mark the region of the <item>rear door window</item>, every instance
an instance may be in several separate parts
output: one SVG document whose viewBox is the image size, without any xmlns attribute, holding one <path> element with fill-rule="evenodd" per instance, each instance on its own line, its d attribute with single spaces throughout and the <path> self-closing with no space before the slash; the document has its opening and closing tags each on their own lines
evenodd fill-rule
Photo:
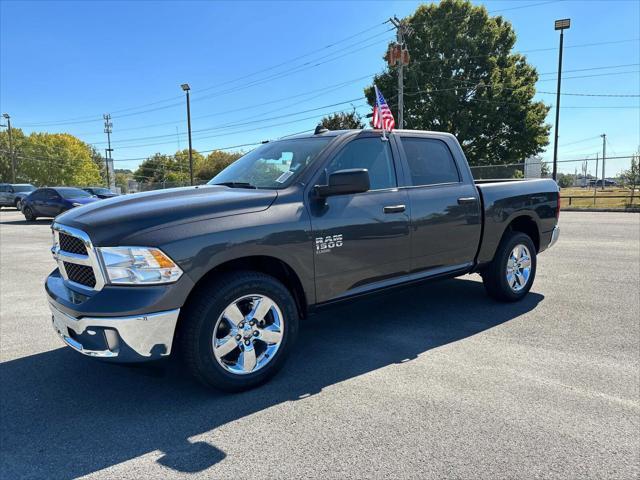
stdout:
<svg viewBox="0 0 640 480">
<path fill-rule="evenodd" d="M 459 173 L 451 152 L 445 142 L 435 139 L 412 137 L 402 137 L 401 141 L 405 152 L 409 169 L 411 181 L 411 185 L 415 186 L 430 185 L 448 183 L 456 183 L 460 181 Z"/>
<path fill-rule="evenodd" d="M 58 197 L 58 195 L 55 191 L 51 190 L 46 190 L 45 193 L 45 200 L 52 201 L 57 199 Z"/>
</svg>

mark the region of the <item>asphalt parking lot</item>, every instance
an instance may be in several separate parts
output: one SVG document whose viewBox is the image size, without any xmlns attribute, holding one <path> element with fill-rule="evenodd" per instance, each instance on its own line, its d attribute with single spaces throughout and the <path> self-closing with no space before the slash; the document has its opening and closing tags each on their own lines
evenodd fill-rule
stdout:
<svg viewBox="0 0 640 480">
<path fill-rule="evenodd" d="M 208 391 L 182 374 L 180 364 L 174 361 L 134 368 L 100 363 L 62 347 L 51 327 L 42 284 L 52 265 L 48 220 L 28 224 L 17 211 L 0 211 L 0 360 L 1 478 L 147 478 L 176 477 L 243 478 L 608 478 L 631 479 L 640 476 L 640 214 L 563 212 L 559 244 L 539 258 L 537 279 L 529 296 L 518 304 L 499 304 L 487 298 L 477 275 L 410 288 L 327 309 L 303 323 L 298 345 L 287 365 L 272 382 L 256 390 L 234 395 Z"/>
</svg>

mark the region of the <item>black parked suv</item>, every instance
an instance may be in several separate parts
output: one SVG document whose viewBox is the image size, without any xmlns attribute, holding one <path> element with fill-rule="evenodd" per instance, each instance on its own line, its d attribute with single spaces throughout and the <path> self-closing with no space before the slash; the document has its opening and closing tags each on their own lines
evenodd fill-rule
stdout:
<svg viewBox="0 0 640 480">
<path fill-rule="evenodd" d="M 205 384 L 229 390 L 247 389 L 265 381 L 279 369 L 295 342 L 299 321 L 323 305 L 406 284 L 479 272 L 490 297 L 509 302 L 521 300 L 533 285 L 539 254 L 558 240 L 559 191 L 555 181 L 546 180 L 475 183 L 460 145 L 451 134 L 402 130 L 384 136 L 377 130 L 320 131 L 316 133 L 266 143 L 233 163 L 204 186 L 154 191 L 104 200 L 60 215 L 52 226 L 54 238 L 52 251 L 58 267 L 45 281 L 54 328 L 67 345 L 88 356 L 119 362 L 144 361 L 168 356 L 178 343 L 191 372 Z"/>
</svg>

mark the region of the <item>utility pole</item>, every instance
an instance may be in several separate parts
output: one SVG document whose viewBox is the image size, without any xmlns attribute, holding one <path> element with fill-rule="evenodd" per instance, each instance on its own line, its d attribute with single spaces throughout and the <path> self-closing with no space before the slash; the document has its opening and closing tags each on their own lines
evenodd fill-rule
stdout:
<svg viewBox="0 0 640 480">
<path fill-rule="evenodd" d="M 388 61 L 391 66 L 397 63 L 398 73 L 398 129 L 404 129 L 404 118 L 403 114 L 404 108 L 404 68 L 409 62 L 409 56 L 404 37 L 410 35 L 410 30 L 406 23 L 394 16 L 388 20 L 393 24 L 397 31 L 397 42 L 395 46 L 391 46 L 394 52 L 390 50 L 388 54 Z"/>
<path fill-rule="evenodd" d="M 107 184 L 107 188 L 111 189 L 110 169 L 111 159 L 111 155 L 113 150 L 110 143 L 110 134 L 112 133 L 112 129 L 111 114 L 103 114 L 104 122 L 104 131 L 107 135 L 108 143 L 108 147 L 105 151 L 105 161 Z"/>
<path fill-rule="evenodd" d="M 558 67 L 557 90 L 555 110 L 554 150 L 552 179 L 557 180 L 557 161 L 558 139 L 559 118 L 560 110 L 561 83 L 562 69 L 563 43 L 563 35 L 564 29 L 570 28 L 570 19 L 563 19 L 559 20 L 556 20 L 554 26 L 555 30 L 560 30 L 559 61 Z"/>
<path fill-rule="evenodd" d="M 189 158 L 190 180 L 190 185 L 194 185 L 193 170 L 192 147 L 191 127 L 190 114 L 190 95 L 189 97 L 190 86 L 186 83 L 181 85 L 182 90 L 186 92 L 187 115 L 188 129 Z"/>
<path fill-rule="evenodd" d="M 12 130 L 10 118 L 10 114 L 5 113 L 1 116 L 7 120 L 8 135 L 9 143 L 9 153 L 11 161 L 12 183 L 16 184 L 16 168 L 15 157 L 13 148 L 12 135 Z"/>
<path fill-rule="evenodd" d="M 602 188 L 600 189 L 604 190 L 605 184 L 605 169 L 606 149 L 606 134 L 601 134 L 603 135 L 600 135 L 603 140 L 602 148 L 603 150 L 602 171 Z"/>
<path fill-rule="evenodd" d="M 595 174 L 594 193 L 594 197 L 597 190 L 598 171 L 599 161 L 599 156 L 596 152 L 596 161 Z"/>
</svg>

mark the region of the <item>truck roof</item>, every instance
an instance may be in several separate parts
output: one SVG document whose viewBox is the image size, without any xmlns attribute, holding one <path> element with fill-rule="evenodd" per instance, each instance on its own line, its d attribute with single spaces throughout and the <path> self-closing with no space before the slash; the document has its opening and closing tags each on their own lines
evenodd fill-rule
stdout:
<svg viewBox="0 0 640 480">
<path fill-rule="evenodd" d="M 382 134 L 382 129 L 366 129 L 356 129 L 328 130 L 318 133 L 303 133 L 281 138 L 284 139 L 309 138 L 318 137 L 335 137 L 356 132 L 376 132 Z M 403 129 L 394 129 L 391 133 L 404 133 L 438 135 L 452 135 L 445 132 L 422 130 Z"/>
</svg>

